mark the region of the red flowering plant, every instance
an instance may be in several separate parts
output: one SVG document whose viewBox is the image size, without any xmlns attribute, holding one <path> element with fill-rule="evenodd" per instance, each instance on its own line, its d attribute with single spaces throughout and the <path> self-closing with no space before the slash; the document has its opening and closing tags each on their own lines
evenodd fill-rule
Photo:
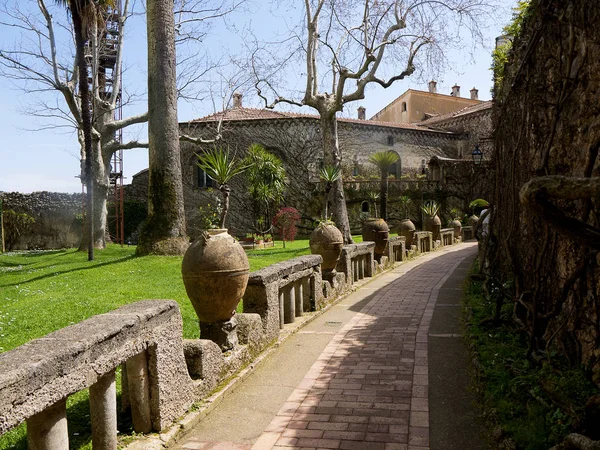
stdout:
<svg viewBox="0 0 600 450">
<path fill-rule="evenodd" d="M 302 218 L 300 214 L 294 207 L 283 207 L 277 212 L 272 221 L 272 224 L 279 229 L 283 241 L 283 245 L 285 249 L 285 242 L 288 241 L 293 242 L 297 233 L 296 222 Z"/>
</svg>

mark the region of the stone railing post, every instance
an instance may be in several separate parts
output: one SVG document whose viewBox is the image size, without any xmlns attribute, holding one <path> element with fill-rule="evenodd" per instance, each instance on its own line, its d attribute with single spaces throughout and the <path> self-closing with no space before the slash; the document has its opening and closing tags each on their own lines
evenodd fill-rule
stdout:
<svg viewBox="0 0 600 450">
<path fill-rule="evenodd" d="M 314 277 L 306 277 L 299 281 L 302 283 L 303 303 L 303 311 L 308 312 L 312 310 L 315 306 L 311 304 L 311 298 L 314 299 Z"/>
<path fill-rule="evenodd" d="M 150 407 L 150 384 L 148 376 L 148 365 L 146 352 L 144 351 L 128 359 L 126 363 L 127 369 L 129 397 L 132 415 L 133 429 L 139 433 L 147 433 L 152 431 L 152 427 Z"/>
<path fill-rule="evenodd" d="M 92 442 L 93 450 L 117 450 L 117 415 L 116 394 L 115 371 L 113 370 L 98 378 L 97 382 L 89 387 L 90 403 L 90 411 L 92 431 Z"/>
<path fill-rule="evenodd" d="M 66 411 L 66 399 L 63 399 L 38 413 L 32 416 L 27 419 L 27 438 L 28 450 L 69 450 L 69 440 Z"/>
<path fill-rule="evenodd" d="M 295 296 L 294 283 L 290 283 L 283 288 L 284 300 L 284 323 L 293 323 L 295 320 L 295 313 L 296 309 L 295 302 Z"/>
<path fill-rule="evenodd" d="M 294 283 L 295 299 L 295 313 L 296 317 L 302 317 L 304 310 L 303 301 L 304 303 L 303 284 L 303 279 L 299 279 Z"/>
</svg>

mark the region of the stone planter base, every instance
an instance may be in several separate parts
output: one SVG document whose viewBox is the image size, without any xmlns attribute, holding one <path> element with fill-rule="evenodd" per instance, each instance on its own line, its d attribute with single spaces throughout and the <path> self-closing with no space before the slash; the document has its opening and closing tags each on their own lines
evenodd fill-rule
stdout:
<svg viewBox="0 0 600 450">
<path fill-rule="evenodd" d="M 201 338 L 210 340 L 216 343 L 220 347 L 223 352 L 234 349 L 238 345 L 237 326 L 237 320 L 234 315 L 230 320 L 219 322 L 199 322 L 201 334 Z"/>
</svg>

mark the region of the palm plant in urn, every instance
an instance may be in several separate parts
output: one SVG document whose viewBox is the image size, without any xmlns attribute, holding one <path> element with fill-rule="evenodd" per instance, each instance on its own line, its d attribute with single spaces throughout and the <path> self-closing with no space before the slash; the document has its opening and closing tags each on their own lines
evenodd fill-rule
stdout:
<svg viewBox="0 0 600 450">
<path fill-rule="evenodd" d="M 324 213 L 324 220 L 321 220 L 311 234 L 309 240 L 309 244 L 312 254 L 319 254 L 323 259 L 321 266 L 324 279 L 333 282 L 336 272 L 336 267 L 340 257 L 344 243 L 342 233 L 328 217 L 328 197 L 334 182 L 341 176 L 341 168 L 326 166 L 321 169 L 320 175 L 320 179 L 325 182 Z"/>
<path fill-rule="evenodd" d="M 187 294 L 198 316 L 202 338 L 213 340 L 225 351 L 233 348 L 237 344 L 236 323 L 234 315 L 237 306 L 245 291 L 249 276 L 249 262 L 244 250 L 235 238 L 228 234 L 225 223 L 229 208 L 230 180 L 245 169 L 226 152 L 222 149 L 215 149 L 198 156 L 198 165 L 209 176 L 216 181 L 223 196 L 223 207 L 219 224 L 220 228 L 205 230 L 200 238 L 190 246 L 184 256 L 182 264 L 182 275 Z"/>
<path fill-rule="evenodd" d="M 435 201 L 431 200 L 426 202 L 421 208 L 424 214 L 424 222 L 423 226 L 424 230 L 432 232 L 434 241 L 441 239 L 441 220 L 437 214 L 440 207 Z"/>
</svg>

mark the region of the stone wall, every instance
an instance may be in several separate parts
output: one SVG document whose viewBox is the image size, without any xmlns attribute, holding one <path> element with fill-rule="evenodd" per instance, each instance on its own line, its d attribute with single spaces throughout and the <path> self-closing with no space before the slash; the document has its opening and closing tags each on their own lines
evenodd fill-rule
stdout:
<svg viewBox="0 0 600 450">
<path fill-rule="evenodd" d="M 596 383 L 600 386 L 600 274 L 597 238 L 583 239 L 590 230 L 598 234 L 600 211 L 598 199 L 570 187 L 552 191 L 544 188 L 532 196 L 531 185 L 524 190 L 525 183 L 547 183 L 561 175 L 566 183 L 583 178 L 585 182 L 597 185 L 600 174 L 599 150 L 600 146 L 600 63 L 596 55 L 600 55 L 600 35 L 597 30 L 600 14 L 597 0 L 535 0 L 527 13 L 520 36 L 515 38 L 502 83 L 496 92 L 495 123 L 495 189 L 490 224 L 489 269 L 495 278 L 511 288 L 510 294 L 519 328 L 527 332 L 531 356 L 557 354 L 569 359 L 573 365 L 583 365 L 590 370 Z"/>
<path fill-rule="evenodd" d="M 81 194 L 71 194 L 42 191 L 29 194 L 23 194 L 15 192 L 7 193 L 0 193 L 3 200 L 3 209 L 31 215 L 35 219 L 35 223 L 30 231 L 22 235 L 12 249 L 50 249 L 74 247 L 79 245 L 81 238 L 81 223 L 82 204 Z"/>
</svg>

